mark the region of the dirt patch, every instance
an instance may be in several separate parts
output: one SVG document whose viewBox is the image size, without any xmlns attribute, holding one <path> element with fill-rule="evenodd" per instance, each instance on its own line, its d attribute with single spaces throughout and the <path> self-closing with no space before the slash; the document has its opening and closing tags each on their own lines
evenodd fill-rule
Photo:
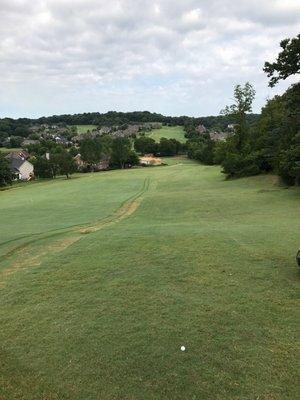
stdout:
<svg viewBox="0 0 300 400">
<path fill-rule="evenodd" d="M 161 158 L 156 157 L 152 155 L 146 155 L 141 157 L 140 158 L 140 164 L 145 165 L 161 165 L 163 162 Z"/>
<path fill-rule="evenodd" d="M 35 254 L 33 257 L 30 252 L 30 248 L 24 248 L 23 250 L 19 250 L 17 254 L 17 260 L 8 268 L 1 272 L 0 277 L 0 287 L 3 286 L 4 280 L 7 277 L 18 271 L 24 270 L 30 267 L 36 267 L 41 264 L 44 257 L 50 254 L 55 254 L 60 252 L 64 250 L 75 242 L 79 240 L 81 236 L 74 236 L 66 238 L 54 241 L 55 242 L 34 250 Z"/>
</svg>

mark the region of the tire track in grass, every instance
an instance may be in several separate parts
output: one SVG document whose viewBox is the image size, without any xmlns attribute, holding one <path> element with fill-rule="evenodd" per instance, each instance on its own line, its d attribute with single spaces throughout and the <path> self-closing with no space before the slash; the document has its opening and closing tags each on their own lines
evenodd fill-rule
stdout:
<svg viewBox="0 0 300 400">
<path fill-rule="evenodd" d="M 0 258 L 0 262 L 2 262 L 15 257 L 11 266 L 0 272 L 0 287 L 3 286 L 6 277 L 20 270 L 24 270 L 31 266 L 37 266 L 41 264 L 43 257 L 44 257 L 50 254 L 55 254 L 61 252 L 74 243 L 82 238 L 86 234 L 96 232 L 111 225 L 115 224 L 130 216 L 135 212 L 142 202 L 143 196 L 149 189 L 150 180 L 147 176 L 144 181 L 141 190 L 136 193 L 125 201 L 113 214 L 93 223 L 88 226 L 81 225 L 70 228 L 64 228 L 55 232 L 29 241 L 20 245 L 9 251 Z M 34 255 L 32 255 L 33 246 L 37 244 L 41 247 L 34 250 Z M 50 239 L 52 243 L 43 244 L 44 241 Z"/>
<path fill-rule="evenodd" d="M 115 211 L 112 215 L 105 218 L 86 228 L 81 229 L 77 230 L 82 234 L 86 234 L 97 231 L 105 227 L 119 222 L 133 214 L 142 202 L 142 195 L 149 189 L 150 179 L 146 178 L 144 181 L 142 189 L 137 193 L 128 199 L 122 204 L 120 208 Z"/>
</svg>

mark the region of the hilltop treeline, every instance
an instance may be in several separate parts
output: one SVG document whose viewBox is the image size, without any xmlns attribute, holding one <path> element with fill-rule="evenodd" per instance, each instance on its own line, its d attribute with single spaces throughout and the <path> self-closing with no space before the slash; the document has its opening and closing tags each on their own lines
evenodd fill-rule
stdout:
<svg viewBox="0 0 300 400">
<path fill-rule="evenodd" d="M 204 124 L 207 128 L 218 127 L 222 129 L 227 129 L 228 124 L 232 123 L 232 119 L 225 115 L 200 117 L 198 118 L 186 116 L 173 117 L 147 111 L 123 112 L 110 111 L 102 114 L 100 113 L 87 113 L 71 115 L 63 115 L 47 117 L 43 117 L 35 120 L 35 123 L 42 124 L 53 124 L 64 123 L 68 125 L 86 125 L 90 124 L 100 126 L 109 126 L 129 124 L 134 124 L 152 122 L 158 122 L 166 125 L 175 126 L 179 125 L 183 126 L 190 123 L 197 124 Z M 252 114 L 247 117 L 250 122 L 259 118 L 259 114 Z"/>
</svg>

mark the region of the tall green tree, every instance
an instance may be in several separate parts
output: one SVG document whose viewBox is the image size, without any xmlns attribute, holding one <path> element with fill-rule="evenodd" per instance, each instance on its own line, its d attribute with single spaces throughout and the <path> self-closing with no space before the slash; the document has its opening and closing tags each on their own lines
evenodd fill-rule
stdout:
<svg viewBox="0 0 300 400">
<path fill-rule="evenodd" d="M 276 61 L 272 63 L 268 62 L 265 62 L 263 70 L 267 73 L 267 76 L 271 78 L 269 82 L 269 87 L 274 87 L 280 80 L 284 80 L 290 76 L 296 74 L 300 74 L 300 34 L 294 38 L 283 39 L 280 43 L 282 50 L 278 55 Z"/>
<path fill-rule="evenodd" d="M 93 138 L 87 138 L 82 141 L 80 145 L 80 149 L 79 151 L 83 160 L 92 165 L 97 163 L 100 162 L 102 154 L 102 147 L 101 142 L 99 138 L 91 139 Z"/>
<path fill-rule="evenodd" d="M 234 104 L 225 107 L 220 113 L 231 117 L 232 120 L 235 121 L 235 130 L 234 141 L 236 145 L 238 151 L 241 151 L 245 143 L 248 131 L 248 127 L 246 115 L 252 111 L 252 104 L 255 97 L 255 90 L 252 85 L 247 81 L 244 86 L 236 85 L 234 91 Z"/>
<path fill-rule="evenodd" d="M 124 137 L 118 137 L 113 140 L 112 147 L 112 157 L 111 155 L 112 161 L 111 159 L 112 164 L 118 166 L 118 167 L 123 169 L 125 166 L 129 158 L 131 151 L 131 143 L 129 139 Z"/>
<path fill-rule="evenodd" d="M 67 179 L 69 179 L 70 175 L 74 173 L 76 169 L 76 166 L 73 157 L 67 150 L 63 149 L 61 151 L 53 155 L 52 160 L 53 158 L 53 163 L 56 164 L 56 168 L 61 175 L 66 175 Z"/>
<path fill-rule="evenodd" d="M 261 121 L 261 132 L 263 140 L 258 141 L 261 147 L 261 151 L 264 156 L 268 155 L 272 166 L 273 170 L 278 173 L 282 180 L 288 184 L 300 184 L 300 82 L 290 86 L 282 96 L 277 96 L 268 102 L 266 107 L 263 109 Z M 279 53 L 277 60 L 273 63 L 265 62 L 264 70 L 270 78 L 269 86 L 274 87 L 279 80 L 283 80 L 292 75 L 300 73 L 300 33 L 297 37 L 283 40 L 280 45 L 283 50 Z"/>
<path fill-rule="evenodd" d="M 223 172 L 229 177 L 236 177 L 256 174 L 260 172 L 259 165 L 259 154 L 251 152 L 249 132 L 249 125 L 247 121 L 247 113 L 252 112 L 252 105 L 255 95 L 255 91 L 251 84 L 248 82 L 242 87 L 241 85 L 237 85 L 234 90 L 234 104 L 226 107 L 222 112 L 224 114 L 230 116 L 235 123 L 235 127 L 233 135 L 227 139 L 226 146 L 221 147 L 225 152 L 224 157 L 220 157 L 220 147 L 217 148 L 214 159 L 222 159 Z"/>
<path fill-rule="evenodd" d="M 54 171 L 54 166 L 52 162 L 44 157 L 45 156 L 36 156 L 36 157 L 33 163 L 34 167 L 34 172 L 37 177 L 42 178 L 54 178 L 56 173 L 55 169 Z"/>
<path fill-rule="evenodd" d="M 1 187 L 8 185 L 12 183 L 12 174 L 10 168 L 9 162 L 0 151 L 0 186 L 3 186 Z"/>
</svg>

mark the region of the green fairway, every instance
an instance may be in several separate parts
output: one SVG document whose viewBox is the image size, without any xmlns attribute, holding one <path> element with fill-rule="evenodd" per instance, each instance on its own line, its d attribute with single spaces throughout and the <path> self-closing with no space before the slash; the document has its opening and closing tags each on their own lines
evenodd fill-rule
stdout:
<svg viewBox="0 0 300 400">
<path fill-rule="evenodd" d="M 83 134 L 89 132 L 87 131 L 92 131 L 92 130 L 97 128 L 97 126 L 95 125 L 75 125 L 77 129 L 77 134 Z"/>
<path fill-rule="evenodd" d="M 0 147 L 0 152 L 3 153 L 7 153 L 19 151 L 23 150 L 20 148 L 12 148 Z"/>
<path fill-rule="evenodd" d="M 186 139 L 184 135 L 184 131 L 182 126 L 178 126 L 172 127 L 164 126 L 160 129 L 156 129 L 152 130 L 149 134 L 149 136 L 157 142 L 159 142 L 162 137 L 169 139 L 173 139 L 173 138 L 181 142 L 181 143 L 185 143 Z"/>
<path fill-rule="evenodd" d="M 298 274 L 295 264 L 295 255 L 299 246 L 300 216 L 300 189 L 279 187 L 274 176 L 260 176 L 225 182 L 218 167 L 203 166 L 181 157 L 165 160 L 169 165 L 160 167 L 110 171 L 102 173 L 76 175 L 69 180 L 60 179 L 23 185 L 0 192 L 0 400 L 193 400 L 277 400 L 298 398 L 299 346 Z M 186 352 L 180 352 L 180 345 L 186 346 Z"/>
</svg>

